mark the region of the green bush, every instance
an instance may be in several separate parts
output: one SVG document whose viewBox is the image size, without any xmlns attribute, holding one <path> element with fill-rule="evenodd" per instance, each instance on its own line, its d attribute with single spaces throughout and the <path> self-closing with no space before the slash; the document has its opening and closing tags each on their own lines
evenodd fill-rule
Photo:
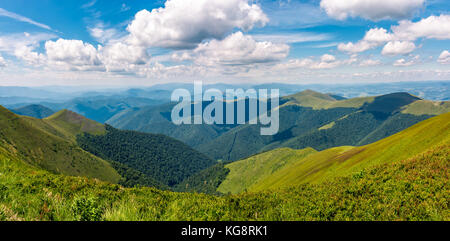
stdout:
<svg viewBox="0 0 450 241">
<path fill-rule="evenodd" d="M 72 211 L 73 215 L 77 218 L 78 221 L 101 221 L 101 218 L 104 212 L 104 210 L 99 206 L 97 198 L 91 197 L 76 197 L 73 202 L 72 207 Z"/>
</svg>

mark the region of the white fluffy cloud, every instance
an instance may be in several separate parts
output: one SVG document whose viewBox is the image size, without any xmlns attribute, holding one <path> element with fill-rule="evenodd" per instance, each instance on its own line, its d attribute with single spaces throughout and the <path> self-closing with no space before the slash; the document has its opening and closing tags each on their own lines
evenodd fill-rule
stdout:
<svg viewBox="0 0 450 241">
<path fill-rule="evenodd" d="M 146 49 L 142 47 L 138 46 L 130 45 L 122 42 L 118 42 L 105 46 L 107 47 L 100 47 L 99 50 L 102 62 L 105 66 L 107 71 L 112 72 L 129 71 L 135 68 L 136 66 L 145 64 L 149 61 L 150 57 L 147 53 Z"/>
<path fill-rule="evenodd" d="M 154 9 L 150 12 L 145 9 L 137 13 L 134 19 L 127 29 L 130 33 L 130 39 L 134 45 L 139 45 L 169 48 L 193 48 L 206 39 L 212 38 L 219 39 L 223 38 L 228 33 L 234 29 L 237 28 L 247 31 L 257 26 L 264 26 L 268 21 L 267 17 L 258 5 L 254 4 L 249 4 L 247 0 L 167 0 L 163 8 Z"/>
<path fill-rule="evenodd" d="M 450 15 L 441 15 L 439 16 L 431 16 L 417 22 L 405 21 L 400 21 L 398 25 L 391 27 L 392 32 L 388 32 L 385 28 L 378 28 L 370 29 L 366 34 L 363 39 L 355 43 L 350 42 L 348 43 L 342 43 L 338 45 L 338 49 L 345 52 L 356 53 L 362 52 L 384 45 L 383 54 L 404 54 L 412 52 L 415 48 L 414 41 L 421 38 L 445 40 L 450 39 Z"/>
<path fill-rule="evenodd" d="M 42 54 L 35 51 L 37 47 L 39 47 L 41 42 L 47 40 L 57 37 L 53 34 L 39 33 L 32 34 L 25 32 L 23 33 L 0 36 L 0 51 L 5 52 L 16 57 L 21 60 L 28 64 L 35 65 L 39 65 L 45 63 L 46 56 Z"/>
<path fill-rule="evenodd" d="M 437 39 L 442 40 L 446 39 L 450 39 L 450 15 L 442 15 L 438 16 L 431 16 L 427 18 L 421 20 L 417 22 L 405 21 L 400 21 L 398 26 L 393 26 L 392 30 L 394 34 L 397 39 L 414 41 L 413 40 L 420 38 Z"/>
<path fill-rule="evenodd" d="M 416 47 L 414 43 L 413 42 L 403 41 L 391 41 L 386 44 L 383 49 L 382 52 L 383 55 L 403 55 L 408 54 L 415 50 Z"/>
<path fill-rule="evenodd" d="M 272 62 L 278 61 L 287 57 L 289 53 L 290 47 L 285 44 L 275 44 L 271 42 L 263 41 L 265 42 L 256 42 L 251 36 L 245 35 L 241 32 L 237 32 L 221 40 L 212 40 L 208 42 L 200 44 L 199 46 L 190 53 L 185 52 L 181 54 L 173 56 L 176 60 L 183 60 L 192 59 L 195 63 L 207 66 L 218 65 L 243 65 Z"/>
<path fill-rule="evenodd" d="M 340 20 L 344 20 L 350 17 L 359 17 L 376 21 L 386 19 L 402 19 L 410 16 L 418 9 L 423 6 L 425 0 L 350 0 L 321 0 L 320 6 L 331 17 Z"/>
<path fill-rule="evenodd" d="M 6 66 L 6 62 L 2 56 L 1 54 L 0 57 L 0 67 L 5 67 Z"/>
<path fill-rule="evenodd" d="M 356 43 L 352 43 L 350 42 L 346 44 L 342 43 L 338 45 L 338 49 L 341 51 L 353 53 L 357 53 L 366 51 L 373 48 L 380 46 L 389 41 L 390 41 L 395 38 L 392 34 L 388 33 L 386 29 L 380 28 L 375 28 L 368 31 L 367 31 L 363 39 Z"/>
<path fill-rule="evenodd" d="M 46 61 L 46 57 L 44 54 L 38 53 L 34 51 L 34 47 L 26 46 L 21 46 L 23 47 L 19 47 L 15 50 L 14 55 L 18 58 L 24 61 L 28 64 L 33 65 L 40 65 L 45 63 Z"/>
<path fill-rule="evenodd" d="M 438 62 L 442 64 L 450 64 L 450 52 L 446 50 L 442 52 L 438 58 Z"/>
<path fill-rule="evenodd" d="M 71 40 L 59 39 L 56 41 L 46 41 L 45 46 L 46 52 L 49 64 L 57 65 L 77 70 L 92 70 L 101 68 L 102 64 L 98 51 L 95 47 L 90 44 L 84 42 L 80 40 Z"/>
</svg>

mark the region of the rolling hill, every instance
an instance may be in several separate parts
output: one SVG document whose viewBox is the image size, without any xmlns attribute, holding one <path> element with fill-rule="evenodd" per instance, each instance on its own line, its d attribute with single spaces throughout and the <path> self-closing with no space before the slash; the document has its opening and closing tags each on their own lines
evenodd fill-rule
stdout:
<svg viewBox="0 0 450 241">
<path fill-rule="evenodd" d="M 318 183 L 329 180 L 335 177 L 350 175 L 356 173 L 367 173 L 367 169 L 377 165 L 382 165 L 388 163 L 392 163 L 412 157 L 432 147 L 450 142 L 450 112 L 442 115 L 426 120 L 394 135 L 368 145 L 357 147 L 346 146 L 333 148 L 310 154 L 305 157 L 296 157 L 287 164 L 270 175 L 266 175 L 261 179 L 259 175 L 253 176 L 248 174 L 248 164 L 251 160 L 258 169 L 251 172 L 257 173 L 262 171 L 262 167 L 267 168 L 262 165 L 266 160 L 268 155 L 282 156 L 293 151 L 284 149 L 274 150 L 270 152 L 261 154 L 244 160 L 229 164 L 225 167 L 230 169 L 230 173 L 218 188 L 222 192 L 240 192 L 246 189 L 253 192 L 261 190 L 282 188 L 303 183 Z M 285 163 L 285 158 L 278 158 L 281 160 Z M 245 182 L 245 189 L 241 186 Z"/>
<path fill-rule="evenodd" d="M 19 116 L 0 106 L 0 144 L 3 148 L 29 164 L 40 167 L 51 172 L 74 176 L 83 176 L 92 178 L 96 178 L 113 183 L 118 183 L 120 176 L 116 171 L 108 162 L 85 151 L 75 144 L 49 132 L 32 123 L 31 117 L 25 117 Z M 43 120 L 35 119 L 39 124 Z"/>
</svg>

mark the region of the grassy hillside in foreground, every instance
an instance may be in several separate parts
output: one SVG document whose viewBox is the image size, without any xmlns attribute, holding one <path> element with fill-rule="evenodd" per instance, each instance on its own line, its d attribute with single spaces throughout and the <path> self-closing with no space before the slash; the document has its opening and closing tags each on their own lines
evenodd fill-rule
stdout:
<svg viewBox="0 0 450 241">
<path fill-rule="evenodd" d="M 295 150 L 287 148 L 280 148 L 250 157 L 246 159 L 226 165 L 225 167 L 229 169 L 230 173 L 226 177 L 217 190 L 218 192 L 225 193 L 238 193 L 244 191 L 251 186 L 268 177 L 277 171 L 293 163 L 301 160 L 316 152 L 314 149 L 310 148 L 299 150 Z"/>
<path fill-rule="evenodd" d="M 280 170 L 267 178 L 256 183 L 248 189 L 252 191 L 258 191 L 268 189 L 280 188 L 307 182 L 318 182 L 327 180 L 333 177 L 346 175 L 353 172 L 361 171 L 374 165 L 397 161 L 408 158 L 417 154 L 440 143 L 448 143 L 450 140 L 450 112 L 442 115 L 426 120 L 392 136 L 371 144 L 359 147 L 332 148 L 312 155 Z"/>
<path fill-rule="evenodd" d="M 448 144 L 434 147 L 410 159 L 375 166 L 356 173 L 319 184 L 305 184 L 273 192 L 247 193 L 220 197 L 202 194 L 176 193 L 149 188 L 126 188 L 92 179 L 62 176 L 49 173 L 26 164 L 0 147 L 0 220 L 159 220 L 320 220 L 450 220 L 449 204 L 450 196 L 449 186 L 450 148 Z"/>
<path fill-rule="evenodd" d="M 27 163 L 40 167 L 51 172 L 74 176 L 85 176 L 115 183 L 119 182 L 120 176 L 109 163 L 83 150 L 73 143 L 43 130 L 39 128 L 30 121 L 32 117 L 24 117 L 16 115 L 4 108 L 0 106 L 0 146 Z M 35 119 L 37 123 L 41 123 L 39 119 Z"/>
</svg>

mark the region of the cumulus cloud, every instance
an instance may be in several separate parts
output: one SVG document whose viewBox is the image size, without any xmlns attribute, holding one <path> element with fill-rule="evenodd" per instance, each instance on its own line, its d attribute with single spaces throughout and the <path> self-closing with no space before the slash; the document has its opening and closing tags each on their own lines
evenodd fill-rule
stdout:
<svg viewBox="0 0 450 241">
<path fill-rule="evenodd" d="M 285 44 L 276 44 L 268 41 L 260 42 L 255 41 L 251 36 L 245 35 L 240 31 L 230 35 L 222 40 L 212 40 L 208 42 L 200 44 L 199 46 L 190 53 L 186 52 L 172 56 L 175 60 L 193 60 L 195 63 L 208 66 L 215 65 L 245 65 L 259 63 L 265 63 L 278 61 L 287 57 L 289 53 L 290 47 Z"/>
<path fill-rule="evenodd" d="M 413 42 L 403 41 L 391 41 L 386 44 L 383 49 L 382 52 L 383 55 L 403 55 L 408 54 L 415 50 L 416 47 L 414 43 Z"/>
<path fill-rule="evenodd" d="M 234 29 L 237 28 L 247 31 L 257 26 L 264 26 L 268 21 L 267 17 L 258 5 L 254 4 L 249 4 L 247 0 L 168 0 L 162 8 L 154 9 L 150 12 L 145 9 L 137 13 L 134 19 L 127 29 L 130 33 L 130 37 L 133 44 L 139 45 L 168 48 L 194 48 L 204 40 L 212 38 L 221 39 L 228 33 Z"/>
<path fill-rule="evenodd" d="M 442 64 L 450 64 L 450 52 L 446 50 L 442 52 L 438 58 L 438 62 Z"/>
<path fill-rule="evenodd" d="M 408 40 L 412 41 L 420 38 L 437 39 L 442 40 L 446 39 L 450 39 L 450 15 L 441 15 L 439 16 L 431 16 L 427 18 L 421 20 L 417 22 L 405 21 L 400 21 L 398 26 L 393 26 L 392 30 L 397 39 Z"/>
<path fill-rule="evenodd" d="M 0 55 L 0 67 L 5 67 L 6 66 L 6 62 L 2 55 Z"/>
<path fill-rule="evenodd" d="M 417 22 L 405 21 L 400 21 L 398 25 L 391 27 L 391 32 L 389 32 L 383 28 L 374 28 L 369 30 L 366 34 L 363 39 L 355 43 L 350 42 L 348 43 L 342 43 L 338 45 L 338 49 L 343 52 L 356 53 L 362 52 L 384 45 L 383 54 L 404 54 L 412 52 L 415 48 L 414 41 L 421 38 L 445 40 L 450 39 L 450 15 L 441 15 L 439 16 L 431 16 Z"/>
<path fill-rule="evenodd" d="M 386 19 L 403 19 L 411 16 L 416 11 L 423 6 L 425 0 L 380 0 L 376 1 L 372 0 L 321 0 L 320 6 L 331 17 L 340 20 L 344 20 L 350 17 L 360 17 L 362 18 L 376 21 Z"/>
<path fill-rule="evenodd" d="M 40 53 L 38 53 L 34 51 L 34 47 L 26 46 L 20 46 L 22 47 L 18 47 L 14 52 L 14 55 L 19 59 L 24 61 L 28 64 L 33 65 L 40 65 L 45 64 L 46 60 L 46 56 Z"/>
<path fill-rule="evenodd" d="M 59 39 L 56 41 L 46 41 L 45 46 L 46 52 L 49 63 L 54 65 L 66 67 L 77 70 L 93 70 L 101 68 L 102 64 L 98 51 L 95 47 L 90 44 L 84 42 L 80 40 L 73 40 Z"/>
<path fill-rule="evenodd" d="M 367 31 L 363 39 L 356 43 L 348 42 L 350 43 L 344 44 L 342 43 L 338 45 L 338 49 L 341 51 L 345 52 L 356 53 L 363 52 L 368 50 L 382 45 L 386 42 L 390 41 L 395 38 L 392 34 L 388 33 L 386 29 L 382 28 L 375 28 L 368 31 Z"/>
<path fill-rule="evenodd" d="M 32 34 L 25 32 L 25 33 L 5 35 L 0 37 L 0 51 L 5 52 L 16 57 L 18 59 L 23 61 L 28 64 L 33 65 L 40 65 L 45 63 L 46 59 L 45 55 L 34 51 L 39 47 L 41 42 L 57 37 L 53 34 L 39 33 Z"/>
<path fill-rule="evenodd" d="M 107 71 L 111 72 L 115 72 L 128 71 L 133 70 L 138 65 L 143 65 L 147 63 L 150 58 L 145 48 L 138 46 L 130 45 L 122 42 L 118 42 L 104 47 L 99 47 L 100 57 L 102 61 L 105 66 Z"/>
</svg>

